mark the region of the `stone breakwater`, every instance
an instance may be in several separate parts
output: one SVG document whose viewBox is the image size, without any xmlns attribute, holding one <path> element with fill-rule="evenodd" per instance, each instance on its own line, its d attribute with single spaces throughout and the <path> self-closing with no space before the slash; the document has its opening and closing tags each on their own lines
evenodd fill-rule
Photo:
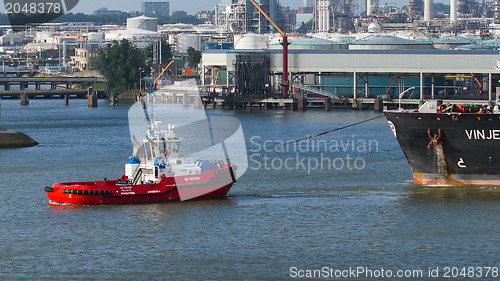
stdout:
<svg viewBox="0 0 500 281">
<path fill-rule="evenodd" d="M 29 147 L 38 145 L 39 143 L 34 140 L 30 137 L 20 132 L 9 130 L 0 130 L 0 148 L 10 148 Z"/>
</svg>

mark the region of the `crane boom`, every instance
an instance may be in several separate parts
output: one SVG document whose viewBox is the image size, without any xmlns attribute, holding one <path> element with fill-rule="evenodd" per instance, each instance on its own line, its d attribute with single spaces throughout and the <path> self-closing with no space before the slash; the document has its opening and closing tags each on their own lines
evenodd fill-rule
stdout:
<svg viewBox="0 0 500 281">
<path fill-rule="evenodd" d="M 154 81 L 153 84 L 153 89 L 156 90 L 156 84 L 159 79 L 162 75 L 169 67 L 174 61 L 172 60 L 163 70 Z"/>
<path fill-rule="evenodd" d="M 281 34 L 283 43 L 282 41 L 281 45 L 283 46 L 283 62 L 282 87 L 283 97 L 286 97 L 288 94 L 288 89 L 289 85 L 288 80 L 288 45 L 290 44 L 288 41 L 287 36 L 271 19 L 259 6 L 254 0 L 250 0 L 251 2 L 264 16 L 278 31 Z"/>
</svg>

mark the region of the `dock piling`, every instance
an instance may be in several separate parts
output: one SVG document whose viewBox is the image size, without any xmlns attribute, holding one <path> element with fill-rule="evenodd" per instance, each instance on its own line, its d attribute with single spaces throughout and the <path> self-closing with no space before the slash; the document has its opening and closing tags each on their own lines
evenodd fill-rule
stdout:
<svg viewBox="0 0 500 281">
<path fill-rule="evenodd" d="M 307 99 L 304 97 L 300 97 L 298 100 L 298 111 L 303 111 L 307 110 Z"/>
<path fill-rule="evenodd" d="M 27 94 L 25 93 L 27 92 L 25 92 L 21 94 L 20 97 L 20 102 L 22 106 L 26 106 L 29 105 L 29 98 Z"/>
<path fill-rule="evenodd" d="M 98 106 L 98 100 L 97 93 L 93 91 L 93 88 L 91 87 L 89 88 L 88 89 L 87 97 L 88 103 L 88 107 L 93 108 L 99 107 Z"/>
<path fill-rule="evenodd" d="M 381 98 L 380 97 L 376 97 L 378 98 L 374 99 L 374 110 L 375 112 L 379 112 L 382 111 L 382 105 L 383 103 Z"/>
<path fill-rule="evenodd" d="M 331 98 L 326 98 L 325 101 L 325 110 L 327 111 L 331 111 L 332 103 L 332 102 Z"/>
</svg>

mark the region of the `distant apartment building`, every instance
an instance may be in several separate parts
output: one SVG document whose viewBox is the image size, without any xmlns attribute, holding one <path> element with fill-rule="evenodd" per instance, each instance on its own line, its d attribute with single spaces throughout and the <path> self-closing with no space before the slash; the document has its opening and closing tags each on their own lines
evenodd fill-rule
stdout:
<svg viewBox="0 0 500 281">
<path fill-rule="evenodd" d="M 130 17 L 137 17 L 141 15 L 142 13 L 139 11 L 130 11 L 128 12 Z"/>
<path fill-rule="evenodd" d="M 169 2 L 142 2 L 142 11 L 145 16 L 168 16 L 169 14 Z"/>
<path fill-rule="evenodd" d="M 95 11 L 94 10 L 94 15 L 106 15 L 121 14 L 122 12 L 123 11 L 117 10 L 109 10 L 108 8 L 104 7 L 102 7 Z"/>
</svg>

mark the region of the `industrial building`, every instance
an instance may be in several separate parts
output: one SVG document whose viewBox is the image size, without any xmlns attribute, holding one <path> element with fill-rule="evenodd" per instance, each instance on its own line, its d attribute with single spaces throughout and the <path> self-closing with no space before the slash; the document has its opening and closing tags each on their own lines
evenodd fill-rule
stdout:
<svg viewBox="0 0 500 281">
<path fill-rule="evenodd" d="M 225 27 L 226 30 L 231 33 L 256 33 L 260 34 L 272 32 L 276 32 L 270 23 L 253 5 L 250 0 L 221 0 L 220 4 L 215 7 L 215 20 L 217 26 Z M 263 11 L 274 21 L 279 25 L 277 26 L 283 25 L 282 18 L 280 15 L 278 7 L 278 0 L 255 0 Z"/>
<path fill-rule="evenodd" d="M 437 17 L 440 21 L 432 23 L 438 26 L 449 25 L 448 31 L 455 31 L 463 29 L 472 28 L 468 22 L 494 15 L 496 23 L 500 23 L 500 1 L 490 2 L 486 2 L 483 0 L 450 0 L 450 9 L 448 12 L 437 14 L 433 11 L 434 4 L 434 0 L 409 0 L 406 9 L 400 9 L 386 3 L 384 6 L 379 6 L 378 0 L 314 0 L 313 19 L 314 31 L 318 33 L 333 32 L 351 33 L 360 31 L 360 22 L 368 24 L 372 21 L 377 21 L 381 23 L 426 23 L 433 22 Z M 416 29 L 416 26 L 407 26 L 407 28 Z M 366 11 L 366 14 L 360 15 L 361 11 Z M 442 21 L 448 19 L 447 23 Z"/>
<path fill-rule="evenodd" d="M 430 50 L 298 50 L 291 49 L 289 55 L 289 74 L 293 92 L 293 85 L 305 85 L 328 93 L 345 95 L 356 98 L 365 98 L 389 94 L 393 97 L 409 87 L 415 87 L 414 96 L 433 98 L 438 95 L 477 94 L 490 96 L 500 77 L 500 71 L 497 64 L 500 59 L 499 51 L 483 50 L 468 51 Z M 280 50 L 211 50 L 203 52 L 202 65 L 202 82 L 204 86 L 215 85 L 227 92 L 242 96 L 264 96 L 279 92 L 282 72 L 282 54 Z"/>
<path fill-rule="evenodd" d="M 500 0 L 493 0 L 489 2 L 482 0 L 449 0 L 450 11 L 434 10 L 434 0 L 408 0 L 408 4 L 401 9 L 391 4 L 379 4 L 379 0 L 305 0 L 302 7 L 292 10 L 281 5 L 279 0 L 255 0 L 258 4 L 284 32 L 296 32 L 304 34 L 310 32 L 323 34 L 336 32 L 348 34 L 364 32 L 370 23 L 379 22 L 385 30 L 407 30 L 420 31 L 425 29 L 437 32 L 455 33 L 468 30 L 486 30 L 494 18 L 496 23 L 500 23 Z M 221 0 L 215 8 L 214 24 L 223 32 L 230 34 L 254 33 L 261 34 L 275 32 L 272 26 L 257 10 L 249 0 Z"/>
</svg>

